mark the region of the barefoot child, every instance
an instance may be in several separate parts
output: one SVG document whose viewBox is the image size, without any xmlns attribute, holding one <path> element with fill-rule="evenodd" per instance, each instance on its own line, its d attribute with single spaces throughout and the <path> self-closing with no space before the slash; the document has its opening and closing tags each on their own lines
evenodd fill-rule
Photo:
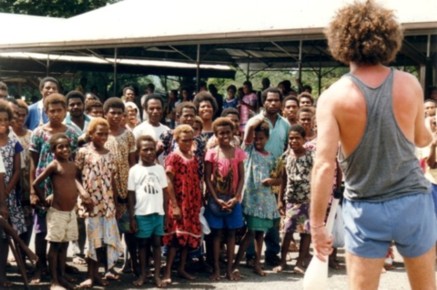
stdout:
<svg viewBox="0 0 437 290">
<path fill-rule="evenodd" d="M 78 228 L 75 209 L 78 195 L 78 190 L 76 186 L 76 181 L 77 169 L 75 163 L 70 160 L 71 152 L 69 141 L 66 135 L 62 133 L 57 133 L 52 136 L 49 142 L 55 158 L 35 180 L 32 185 L 36 192 L 41 204 L 49 208 L 47 212 L 47 233 L 46 240 L 50 242 L 50 246 L 48 255 L 50 272 L 52 280 L 50 289 L 63 289 L 62 286 L 70 290 L 72 287 L 65 277 L 65 269 L 68 245 L 70 241 L 78 240 Z M 46 178 L 50 178 L 53 189 L 53 194 L 51 200 L 47 201 L 40 185 Z M 89 202 L 88 197 L 81 197 L 83 198 Z"/>
<path fill-rule="evenodd" d="M 214 270 L 210 280 L 220 280 L 220 268 L 219 261 L 221 238 L 225 233 L 227 237 L 227 264 L 226 275 L 229 280 L 236 280 L 240 279 L 238 269 L 233 268 L 235 245 L 235 237 L 236 229 L 241 228 L 243 224 L 242 210 L 240 202 L 244 180 L 244 166 L 243 161 L 247 156 L 241 148 L 231 146 L 231 142 L 234 130 L 234 124 L 230 119 L 222 117 L 214 121 L 213 126 L 214 135 L 218 138 L 218 146 L 207 151 L 205 159 L 205 181 L 207 189 L 208 204 L 205 212 L 205 216 L 212 231 L 213 239 L 213 252 Z"/>
<path fill-rule="evenodd" d="M 106 287 L 109 283 L 98 275 L 98 269 L 99 265 L 106 265 L 110 269 L 114 266 L 122 251 L 122 248 L 116 218 L 116 209 L 117 189 L 114 185 L 115 168 L 113 155 L 105 146 L 109 133 L 109 124 L 105 119 L 98 117 L 91 120 L 89 125 L 87 134 L 91 142 L 84 147 L 80 148 L 76 157 L 76 164 L 81 173 L 81 178 L 84 189 L 90 196 L 92 200 L 92 207 L 86 208 L 79 202 L 79 214 L 85 218 L 87 237 L 88 279 L 81 283 L 81 287 L 90 288 L 96 283 Z"/>
<path fill-rule="evenodd" d="M 304 148 L 306 132 L 304 128 L 299 125 L 293 125 L 290 129 L 288 141 L 290 150 L 286 160 L 286 164 L 283 173 L 282 183 L 280 193 L 278 199 L 278 205 L 281 215 L 285 215 L 284 224 L 284 230 L 285 234 L 282 242 L 281 253 L 281 265 L 275 269 L 276 273 L 282 271 L 286 266 L 286 258 L 292 236 L 294 232 L 300 233 L 299 253 L 296 264 L 293 271 L 298 274 L 304 274 L 305 270 L 305 266 L 310 258 L 309 250 L 311 241 L 309 222 L 309 215 L 310 176 L 313 164 L 313 152 Z"/>
<path fill-rule="evenodd" d="M 54 160 L 54 155 L 50 148 L 49 140 L 55 133 L 63 133 L 67 136 L 72 154 L 74 154 L 77 147 L 78 134 L 76 130 L 62 123 L 66 114 L 67 104 L 64 96 L 56 93 L 45 97 L 44 102 L 44 110 L 47 115 L 49 122 L 36 128 L 32 133 L 30 147 L 31 157 L 30 184 L 33 184 L 34 178 L 38 177 L 45 169 L 50 162 Z M 47 233 L 46 217 L 46 213 L 45 207 L 37 206 L 35 210 L 34 220 L 35 244 L 35 252 L 38 257 L 37 267 L 31 282 L 35 283 L 39 283 L 42 275 L 47 271 L 46 249 L 47 245 L 46 237 Z M 49 179 L 45 179 L 39 186 L 43 190 L 45 198 L 52 194 L 52 186 Z M 39 199 L 36 195 L 34 188 L 31 185 L 30 199 L 32 204 L 35 205 Z"/>
<path fill-rule="evenodd" d="M 156 142 L 154 138 L 148 135 L 142 135 L 137 140 L 137 145 L 140 161 L 130 169 L 128 181 L 128 195 L 131 232 L 135 233 L 138 240 L 139 250 L 140 272 L 139 278 L 132 283 L 136 286 L 141 286 L 147 281 L 147 262 L 146 255 L 151 246 L 153 249 L 154 271 L 155 283 L 157 287 L 163 287 L 167 285 L 160 280 L 161 258 L 161 239 L 164 234 L 164 197 L 169 195 L 167 179 L 163 165 L 155 164 L 156 156 Z M 173 200 L 175 196 L 170 196 Z"/>
<path fill-rule="evenodd" d="M 125 252 L 125 263 L 123 268 L 123 272 L 127 272 L 134 271 L 138 276 L 137 247 L 135 234 L 130 232 L 130 225 L 129 214 L 127 210 L 128 198 L 127 200 L 128 192 L 127 186 L 129 169 L 136 164 L 136 149 L 135 138 L 132 132 L 126 129 L 122 122 L 122 118 L 125 112 L 125 107 L 123 102 L 120 98 L 114 97 L 106 100 L 103 107 L 105 117 L 109 125 L 109 135 L 105 144 L 105 148 L 109 150 L 112 154 L 113 161 L 117 175 L 114 181 L 118 195 L 116 204 L 117 222 L 120 233 L 124 235 L 126 246 L 128 252 Z M 106 273 L 106 279 L 119 280 L 119 275 L 113 270 Z M 131 258 L 131 263 L 127 258 L 129 254 Z"/>
<path fill-rule="evenodd" d="M 6 101 L 0 100 L 0 154 L 3 160 L 5 170 L 5 174 L 3 175 L 4 189 L 4 193 L 6 196 L 5 202 L 9 212 L 8 216 L 14 229 L 20 234 L 26 232 L 26 228 L 24 214 L 16 192 L 16 185 L 19 180 L 20 168 L 20 155 L 22 148 L 19 142 L 14 138 L 9 138 L 8 133 L 10 123 L 13 118 L 13 114 L 9 105 Z M 0 288 L 5 287 L 9 287 L 10 283 L 6 278 L 5 271 L 7 258 L 9 250 L 7 236 L 3 233 L 0 232 Z"/>
<path fill-rule="evenodd" d="M 164 277 L 164 282 L 171 283 L 171 272 L 174 260 L 177 250 L 180 250 L 180 260 L 177 271 L 179 276 L 188 280 L 193 280 L 196 278 L 188 273 L 185 268 L 187 259 L 188 251 L 193 249 L 197 249 L 200 245 L 202 231 L 199 216 L 202 203 L 202 196 L 200 184 L 199 161 L 193 150 L 194 134 L 194 130 L 188 124 L 183 124 L 176 127 L 173 133 L 173 138 L 175 139 L 178 146 L 165 160 L 166 172 L 169 181 L 170 197 L 175 196 L 168 202 L 166 234 L 164 237 L 164 242 L 169 248 Z"/>
<path fill-rule="evenodd" d="M 277 209 L 277 202 L 271 186 L 280 184 L 280 180 L 271 178 L 271 173 L 275 165 L 275 158 L 264 149 L 269 137 L 270 128 L 268 123 L 260 119 L 259 121 L 248 125 L 249 131 L 246 136 L 254 134 L 253 144 L 247 144 L 247 140 L 245 140 L 246 146 L 245 150 L 249 157 L 245 162 L 245 172 L 248 176 L 246 180 L 244 195 L 242 204 L 247 224 L 247 231 L 241 242 L 237 257 L 235 263 L 235 268 L 239 264 L 249 243 L 255 238 L 255 249 L 254 272 L 262 277 L 266 275 L 261 266 L 260 261 L 265 232 L 274 226 L 275 220 L 279 219 L 279 213 Z"/>
</svg>

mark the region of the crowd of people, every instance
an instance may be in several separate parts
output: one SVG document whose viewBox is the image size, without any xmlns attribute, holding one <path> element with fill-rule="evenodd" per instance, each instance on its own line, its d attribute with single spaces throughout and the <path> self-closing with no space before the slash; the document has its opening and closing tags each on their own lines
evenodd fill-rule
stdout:
<svg viewBox="0 0 437 290">
<path fill-rule="evenodd" d="M 35 236 L 34 248 L 38 258 L 32 282 L 37 283 L 49 273 L 53 287 L 72 288 L 68 274 L 72 267 L 66 264 L 67 249 L 70 242 L 74 248 L 74 263 L 88 263 L 88 279 L 81 283 L 82 287 L 91 287 L 95 284 L 106 285 L 110 279 L 118 279 L 120 274 L 114 270 L 114 265 L 123 254 L 125 262 L 124 271 L 132 270 L 137 277 L 133 284 L 140 286 L 147 280 L 150 265 L 154 264 L 156 285 L 162 287 L 171 283 L 174 265 L 179 276 L 190 280 L 196 277 L 186 269 L 187 262 L 200 261 L 210 268 L 212 281 L 220 279 L 220 259 L 225 255 L 227 263 L 225 274 L 229 280 L 239 280 L 239 264 L 244 258 L 257 274 L 264 275 L 261 259 L 264 240 L 267 246 L 265 257 L 267 264 L 281 272 L 287 265 L 286 258 L 290 243 L 301 252 L 294 271 L 302 275 L 310 259 L 309 250 L 310 241 L 308 218 L 309 184 L 316 134 L 314 123 L 314 100 L 308 91 L 298 95 L 291 90 L 287 92 L 270 86 L 258 94 L 252 90 L 250 82 L 244 84 L 245 97 L 237 99 L 235 106 L 219 107 L 216 98 L 206 89 L 185 98 L 175 95 L 174 113 L 167 109 L 171 104 L 152 91 L 143 100 L 142 110 L 136 105 L 137 99 L 133 88 L 128 86 L 123 89 L 123 96 L 109 98 L 103 104 L 93 95 L 73 90 L 64 95 L 59 92 L 60 84 L 53 77 L 45 77 L 40 84 L 42 99 L 28 107 L 24 101 L 8 98 L 0 101 L 0 121 L 3 125 L 1 153 L 4 165 L 5 200 L 8 211 L 2 205 L 2 214 L 7 217 L 25 243 L 29 244 L 32 231 Z M 2 285 L 7 285 L 5 269 L 8 244 L 2 239 L 0 268 Z M 162 277 L 160 271 L 163 244 L 166 260 Z M 299 250 L 292 233 L 300 233 L 302 237 Z M 280 247 L 280 229 L 285 232 L 282 251 Z M 226 104 L 236 96 L 231 93 L 222 101 Z M 105 273 L 97 272 L 100 266 L 105 266 Z M 240 246 L 236 254 L 235 247 L 237 242 Z M 242 116 L 247 116 L 242 125 Z"/>
<path fill-rule="evenodd" d="M 195 95 L 184 89 L 169 92 L 166 101 L 149 85 L 144 96 L 137 98 L 134 87 L 126 86 L 121 97 L 113 97 L 101 102 L 97 96 L 74 90 L 62 96 L 59 81 L 49 76 L 40 81 L 41 100 L 29 106 L 24 101 L 8 98 L 0 101 L 0 215 L 8 220 L 25 244 L 29 245 L 31 234 L 35 235 L 36 266 L 31 282 L 38 283 L 49 273 L 52 289 L 73 289 L 72 266 L 66 263 L 69 243 L 75 248 L 73 262 L 88 264 L 87 278 L 79 287 L 105 286 L 121 276 L 113 267 L 123 255 L 123 272 L 134 272 L 134 286 L 143 286 L 151 272 L 157 288 L 171 285 L 174 271 L 183 279 L 194 280 L 197 275 L 187 266 L 195 261 L 202 265 L 199 269 L 210 271 L 210 280 L 217 281 L 223 277 L 235 281 L 240 279 L 239 267 L 243 259 L 260 276 L 266 275 L 260 258 L 277 273 L 292 265 L 287 261 L 287 253 L 296 250 L 298 257 L 291 271 L 302 276 L 311 261 L 310 249 L 313 238 L 316 254 L 322 259 L 329 255 L 329 265 L 336 269 L 340 267 L 324 224 L 326 209 L 334 197 L 341 198 L 343 173 L 346 179 L 344 210 L 347 259 L 353 289 L 373 289 L 377 285 L 385 257 L 391 255 L 390 244 L 394 241 L 405 258 L 410 272 L 423 278 L 425 283 L 411 277 L 413 287 L 432 282 L 428 273 L 414 273 L 415 257 L 435 258 L 435 235 L 425 231 L 435 226 L 435 212 L 425 213 L 433 202 L 430 194 L 409 194 L 409 189 L 426 192 L 427 183 L 419 169 L 419 163 L 436 190 L 436 137 L 430 146 L 424 123 L 430 131 L 436 132 L 436 101 L 431 98 L 418 106 L 413 122 L 396 102 L 401 94 L 394 90 L 392 107 L 391 98 L 382 99 L 381 95 L 391 95 L 393 82 L 398 87 L 402 78 L 413 88 L 419 86 L 408 75 L 379 64 L 394 58 L 397 46 L 393 45 L 392 54 L 366 59 L 366 54 L 356 56 L 337 47 L 333 57 L 350 64 L 351 72 L 330 88 L 321 98 L 317 108 L 309 86 L 299 84 L 296 92 L 287 79 L 274 87 L 264 78 L 261 92 L 254 91 L 251 82 L 246 81 L 241 89 L 229 85 L 225 98 L 219 95 L 215 86 L 202 83 Z M 381 233 L 372 232 L 377 217 L 396 202 L 403 210 L 411 204 L 423 204 L 420 222 L 409 224 L 421 240 L 419 245 L 409 237 L 399 236 L 390 230 L 392 211 L 381 219 Z M 373 12 L 390 20 L 391 14 L 370 2 L 347 7 L 338 17 L 344 21 L 355 14 Z M 6 273 L 8 245 L 5 233 L 0 234 L 0 287 L 10 286 Z M 327 34 L 331 49 L 342 43 L 333 29 L 342 22 L 334 22 Z M 419 147 L 427 147 L 417 157 L 412 155 L 413 143 Z M 368 222 L 358 219 L 363 206 Z M 398 144 L 392 156 L 386 156 L 392 144 Z M 363 178 L 362 165 L 367 164 L 371 169 Z M 397 25 L 390 40 L 398 43 Z M 352 97 L 344 103 L 341 99 L 347 90 Z M 367 161 L 374 152 L 379 154 L 374 163 Z M 402 168 L 398 167 L 398 153 L 403 156 Z M 387 107 L 395 114 L 383 114 Z M 411 101 L 411 109 L 418 103 L 416 99 Z M 367 19 L 378 28 L 378 21 Z M 381 202 L 387 205 L 383 210 L 379 209 Z M 0 92 L 6 86 L 0 82 Z M 387 174 L 381 176 L 381 167 Z"/>
</svg>

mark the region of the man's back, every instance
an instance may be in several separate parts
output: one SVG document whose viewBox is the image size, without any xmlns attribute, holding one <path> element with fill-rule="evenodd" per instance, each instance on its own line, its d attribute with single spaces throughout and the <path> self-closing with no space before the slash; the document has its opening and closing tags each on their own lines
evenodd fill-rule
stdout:
<svg viewBox="0 0 437 290">
<path fill-rule="evenodd" d="M 364 96 L 359 88 L 352 82 L 350 78 L 342 78 L 328 89 L 321 97 L 318 106 L 318 110 L 330 110 L 334 116 L 339 128 L 340 138 L 343 152 L 346 158 L 356 149 L 363 137 L 367 122 L 367 108 Z M 423 125 L 423 120 L 420 115 L 423 115 L 423 97 L 421 88 L 417 80 L 410 74 L 395 70 L 393 82 L 393 111 L 397 125 L 406 138 L 417 146 L 422 147 L 426 145 L 431 141 L 431 137 L 426 129 Z M 375 88 L 382 84 L 390 72 L 389 68 L 382 66 L 369 66 L 350 71 L 354 75 L 369 87 Z"/>
</svg>

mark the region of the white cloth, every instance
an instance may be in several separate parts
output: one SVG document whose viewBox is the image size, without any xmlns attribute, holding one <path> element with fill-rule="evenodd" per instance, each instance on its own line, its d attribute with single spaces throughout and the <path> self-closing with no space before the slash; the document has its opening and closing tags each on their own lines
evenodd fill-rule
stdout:
<svg viewBox="0 0 437 290">
<path fill-rule="evenodd" d="M 0 153 L 0 173 L 4 173 L 2 174 L 6 173 L 4 164 L 3 159 Z"/>
<path fill-rule="evenodd" d="M 160 123 L 159 126 L 155 126 L 151 125 L 148 121 L 145 121 L 133 129 L 133 133 L 136 139 L 143 135 L 149 135 L 155 139 L 155 141 L 160 142 L 160 138 L 161 134 L 165 132 L 170 131 L 170 128 Z M 164 157 L 162 152 L 158 157 L 159 164 L 164 165 Z"/>
<path fill-rule="evenodd" d="M 128 185 L 128 191 L 135 191 L 136 202 L 135 205 L 135 215 L 147 215 L 157 213 L 160 215 L 164 215 L 164 210 L 163 205 L 164 199 L 162 190 L 168 186 L 166 174 L 163 166 L 159 165 L 148 166 L 144 166 L 140 164 L 136 164 L 129 170 Z"/>
</svg>

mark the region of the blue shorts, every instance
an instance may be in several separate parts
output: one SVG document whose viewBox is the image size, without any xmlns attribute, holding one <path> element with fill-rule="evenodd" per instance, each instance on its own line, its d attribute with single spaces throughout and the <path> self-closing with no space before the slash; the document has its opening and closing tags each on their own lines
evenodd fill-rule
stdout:
<svg viewBox="0 0 437 290">
<path fill-rule="evenodd" d="M 213 214 L 209 207 L 206 207 L 204 215 L 207 221 L 210 228 L 215 229 L 237 229 L 243 227 L 244 223 L 243 222 L 243 215 L 241 203 L 237 203 L 234 207 L 229 215 L 223 216 L 218 216 Z"/>
<path fill-rule="evenodd" d="M 432 184 L 432 195 L 434 203 L 434 210 L 437 217 L 437 186 L 436 184 Z"/>
<path fill-rule="evenodd" d="M 437 238 L 437 220 L 434 210 L 434 205 L 431 194 L 423 193 L 418 193 L 405 196 L 382 202 L 372 202 L 344 200 L 342 207 L 345 226 L 345 246 L 347 251 L 361 257 L 370 258 L 384 258 L 391 242 L 394 241 L 399 252 L 402 256 L 409 257 L 417 257 L 422 255 L 435 245 Z"/>
<path fill-rule="evenodd" d="M 138 232 L 137 230 L 136 237 L 139 238 L 150 238 L 152 235 L 157 236 L 163 236 L 164 234 L 164 217 L 163 215 L 155 214 L 152 214 L 148 215 L 143 215 L 135 216 L 137 224 Z"/>
</svg>

